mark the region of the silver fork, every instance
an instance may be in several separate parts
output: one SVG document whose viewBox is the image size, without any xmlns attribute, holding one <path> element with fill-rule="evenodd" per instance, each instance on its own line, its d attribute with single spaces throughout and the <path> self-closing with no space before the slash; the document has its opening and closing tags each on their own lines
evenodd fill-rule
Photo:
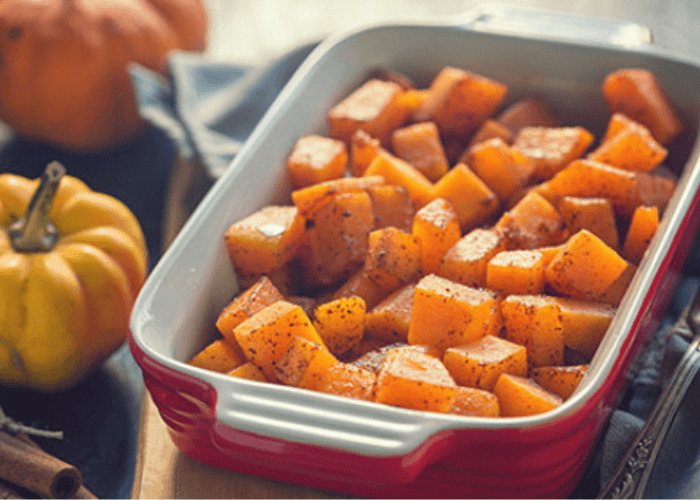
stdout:
<svg viewBox="0 0 700 500">
<path fill-rule="evenodd" d="M 650 414 L 636 439 L 629 448 L 619 465 L 599 494 L 598 498 L 643 498 L 649 478 L 662 445 L 680 405 L 691 383 L 700 368 L 700 293 L 696 292 L 694 298 L 685 309 L 669 334 L 675 334 L 689 340 L 690 344 L 675 368 L 667 384 L 657 400 Z"/>
</svg>

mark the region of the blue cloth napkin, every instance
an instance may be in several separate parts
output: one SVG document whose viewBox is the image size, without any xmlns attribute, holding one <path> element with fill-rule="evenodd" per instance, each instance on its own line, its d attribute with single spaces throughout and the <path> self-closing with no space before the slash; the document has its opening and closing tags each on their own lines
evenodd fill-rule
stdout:
<svg viewBox="0 0 700 500">
<path fill-rule="evenodd" d="M 174 54 L 170 60 L 171 80 L 165 81 L 139 66 L 132 67 L 132 79 L 137 90 L 143 115 L 173 138 L 185 158 L 200 158 L 212 179 L 217 179 L 227 167 L 260 118 L 293 73 L 316 44 L 310 44 L 292 51 L 267 68 L 247 67 L 208 61 L 206 57 L 187 54 Z M 696 244 L 685 270 L 686 277 L 681 282 L 661 326 L 640 360 L 638 373 L 633 380 L 619 409 L 614 413 L 580 485 L 573 494 L 572 498 L 588 498 L 597 496 L 601 486 L 610 476 L 643 424 L 661 390 L 664 382 L 687 345 L 682 339 L 668 335 L 673 324 L 698 287 L 700 272 L 700 244 Z M 696 379 L 677 417 L 657 465 L 647 492 L 650 498 L 700 498 L 700 426 L 696 425 L 700 416 L 700 380 Z"/>
</svg>

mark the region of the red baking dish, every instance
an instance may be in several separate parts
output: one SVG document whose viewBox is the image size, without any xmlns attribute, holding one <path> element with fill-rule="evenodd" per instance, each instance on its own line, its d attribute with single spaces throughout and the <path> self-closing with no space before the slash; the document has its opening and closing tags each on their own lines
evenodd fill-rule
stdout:
<svg viewBox="0 0 700 500">
<path fill-rule="evenodd" d="M 311 53 L 271 107 L 224 175 L 216 182 L 153 271 L 140 294 L 131 316 L 129 345 L 143 372 L 145 383 L 177 447 L 188 456 L 211 465 L 273 479 L 367 497 L 567 497 L 574 490 L 633 371 L 636 356 L 649 339 L 665 309 L 698 225 L 698 117 L 700 113 L 700 61 L 664 51 L 643 39 L 645 31 L 634 25 L 542 12 L 509 11 L 491 12 L 477 9 L 443 22 L 375 26 L 329 38 Z M 530 417 L 486 419 L 419 412 L 276 385 L 237 379 L 188 365 L 185 361 L 215 337 L 214 322 L 219 312 L 239 290 L 222 238 L 226 228 L 233 222 L 266 204 L 286 202 L 289 196 L 284 161 L 297 138 L 312 131 L 326 132 L 326 111 L 359 84 L 376 66 L 397 70 L 423 86 L 445 65 L 460 67 L 509 84 L 511 101 L 530 92 L 543 95 L 562 116 L 600 136 L 608 115 L 599 87 L 606 74 L 622 67 L 641 67 L 654 71 L 688 128 L 673 146 L 667 165 L 681 174 L 677 188 L 648 251 L 577 392 L 556 410 Z M 503 31 L 517 26 L 519 33 Z"/>
</svg>

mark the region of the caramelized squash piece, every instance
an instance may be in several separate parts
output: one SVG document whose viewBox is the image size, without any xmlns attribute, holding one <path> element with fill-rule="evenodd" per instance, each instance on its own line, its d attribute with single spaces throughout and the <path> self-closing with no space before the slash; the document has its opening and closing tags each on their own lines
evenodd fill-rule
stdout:
<svg viewBox="0 0 700 500">
<path fill-rule="evenodd" d="M 362 176 L 371 162 L 377 155 L 383 149 L 379 140 L 370 136 L 368 133 L 359 128 L 352 136 L 350 142 L 350 171 L 353 176 L 358 177 Z"/>
<path fill-rule="evenodd" d="M 367 192 L 370 197 L 374 219 L 374 229 L 378 229 L 392 226 L 405 231 L 410 231 L 412 226 L 415 210 L 408 191 L 404 187 L 393 185 L 382 185 L 367 188 Z"/>
<path fill-rule="evenodd" d="M 605 303 L 615 306 L 619 306 L 636 273 L 637 267 L 634 263 L 627 262 L 627 265 L 620 275 L 606 290 L 599 298 L 599 302 Z"/>
<path fill-rule="evenodd" d="M 626 235 L 622 251 L 622 255 L 629 261 L 637 265 L 639 264 L 655 233 L 659 225 L 659 215 L 658 208 L 654 206 L 650 207 L 638 206 L 634 213 Z"/>
<path fill-rule="evenodd" d="M 283 265 L 280 269 L 276 269 L 263 273 L 246 273 L 244 269 L 236 269 L 236 280 L 240 289 L 247 289 L 254 286 L 262 277 L 267 277 L 270 281 L 279 291 L 284 296 L 297 293 L 299 281 L 299 269 L 295 260 L 293 259 Z"/>
<path fill-rule="evenodd" d="M 668 144 L 683 131 L 683 125 L 675 109 L 670 102 L 653 73 L 645 69 L 633 68 L 624 68 L 608 74 L 602 85 L 602 92 L 610 111 L 614 113 L 619 112 L 644 125 L 662 145 Z"/>
<path fill-rule="evenodd" d="M 506 240 L 501 232 L 488 229 L 477 228 L 471 231 L 458 240 L 443 256 L 437 274 L 452 281 L 474 288 L 485 287 L 487 267 L 488 263 L 494 255 L 506 249 Z"/>
<path fill-rule="evenodd" d="M 435 275 L 428 275 L 420 280 L 415 289 L 407 342 L 412 345 L 426 345 L 435 347 L 438 351 L 443 352 L 448 348 L 477 340 L 485 336 L 494 311 L 495 294 L 485 290 L 471 288 Z"/>
<path fill-rule="evenodd" d="M 528 356 L 529 367 L 556 365 L 564 364 L 564 342 L 563 325 L 560 308 L 544 296 L 538 295 L 512 295 L 505 298 L 501 303 L 501 309 L 505 330 L 505 338 L 512 342 L 526 347 Z"/>
<path fill-rule="evenodd" d="M 459 160 L 462 163 L 467 163 L 466 156 L 473 146 L 474 146 L 488 140 L 497 138 L 501 139 L 504 143 L 510 145 L 514 139 L 514 135 L 512 131 L 502 124 L 492 119 L 486 119 L 477 130 L 470 139 Z"/>
<path fill-rule="evenodd" d="M 275 368 L 282 355 L 293 338 L 300 337 L 319 345 L 323 346 L 323 341 L 316 331 L 311 321 L 301 307 L 286 301 L 279 301 L 266 307 L 238 325 L 234 330 L 234 334 L 247 359 L 263 370 L 267 378 L 272 381 L 276 380 Z"/>
<path fill-rule="evenodd" d="M 574 234 L 583 229 L 587 230 L 596 235 L 609 246 L 615 249 L 619 248 L 619 235 L 613 207 L 610 201 L 604 198 L 588 198 L 565 196 L 559 200 L 557 206 L 566 227 L 570 234 Z"/>
<path fill-rule="evenodd" d="M 532 160 L 534 166 L 533 179 L 542 181 L 550 178 L 575 159 L 582 157 L 594 140 L 594 136 L 587 130 L 581 127 L 526 127 L 519 130 L 513 142 L 513 148 Z"/>
<path fill-rule="evenodd" d="M 428 200 L 443 198 L 451 203 L 459 219 L 461 231 L 465 232 L 472 229 L 496 214 L 499 206 L 499 200 L 492 190 L 472 171 L 464 164 L 459 163 L 435 183 L 430 192 Z"/>
<path fill-rule="evenodd" d="M 516 294 L 542 294 L 545 289 L 545 283 L 544 270 L 547 264 L 547 259 L 542 253 L 536 250 L 512 250 L 498 253 L 487 263 L 486 278 L 486 288 L 505 295 Z"/>
<path fill-rule="evenodd" d="M 388 184 L 401 186 L 407 190 L 412 201 L 416 206 L 421 206 L 428 200 L 432 185 L 429 179 L 427 178 L 411 164 L 387 152 L 383 151 L 378 154 L 372 161 L 365 171 L 364 176 L 380 176 L 385 179 Z"/>
<path fill-rule="evenodd" d="M 396 348 L 388 352 L 377 377 L 376 390 L 376 402 L 412 409 L 439 412 L 445 412 L 449 407 L 453 398 L 458 391 L 457 386 L 447 370 L 439 359 L 414 349 L 408 348 Z"/>
<path fill-rule="evenodd" d="M 430 85 L 427 96 L 413 115 L 414 121 L 434 121 L 443 136 L 455 136 L 467 138 L 475 131 L 484 120 L 492 116 L 500 106 L 508 92 L 508 87 L 504 84 L 477 74 L 452 67 L 445 67 L 439 72 Z"/>
<path fill-rule="evenodd" d="M 599 300 L 601 296 L 625 270 L 628 264 L 616 251 L 607 245 L 599 238 L 587 230 L 582 230 L 570 237 L 561 250 L 552 260 L 545 270 L 545 276 L 548 286 L 558 295 L 585 300 L 594 301 Z"/>
<path fill-rule="evenodd" d="M 224 339 L 219 339 L 212 342 L 190 359 L 187 363 L 194 366 L 222 373 L 225 373 L 241 365 L 246 361 L 239 349 Z"/>
<path fill-rule="evenodd" d="M 368 310 L 376 305 L 388 295 L 387 291 L 373 280 L 370 277 L 364 265 L 357 271 L 332 294 L 332 299 L 348 298 L 355 296 L 360 297 L 365 303 Z"/>
<path fill-rule="evenodd" d="M 560 312 L 565 346 L 584 355 L 589 359 L 593 356 L 602 338 L 607 331 L 616 311 L 615 307 L 609 304 L 591 302 L 559 297 L 549 297 L 549 301 L 558 307 Z"/>
<path fill-rule="evenodd" d="M 459 385 L 492 391 L 501 373 L 508 373 L 525 377 L 528 372 L 527 353 L 525 347 L 502 338 L 488 335 L 479 340 L 465 345 L 447 348 L 442 361 L 454 379 Z"/>
<path fill-rule="evenodd" d="M 386 180 L 379 176 L 364 176 L 362 177 L 346 177 L 322 182 L 296 190 L 291 193 L 291 197 L 294 204 L 297 208 L 300 215 L 308 218 L 317 208 L 337 194 L 349 192 L 359 192 L 364 191 L 373 186 L 384 185 Z"/>
<path fill-rule="evenodd" d="M 555 394 L 545 389 L 532 379 L 504 373 L 499 378 L 494 388 L 494 392 L 497 396 L 499 400 L 501 411 L 501 416 L 508 417 L 528 416 L 542 413 L 554 409 L 563 403 L 562 398 Z"/>
<path fill-rule="evenodd" d="M 541 96 L 528 96 L 512 103 L 496 117 L 496 121 L 500 124 L 506 127 L 514 134 L 524 127 L 545 127 L 552 128 L 561 126 L 560 120 L 549 104 Z"/>
<path fill-rule="evenodd" d="M 316 390 L 323 392 L 340 396 L 363 400 L 372 401 L 375 399 L 376 374 L 364 368 L 345 363 L 339 363 L 331 366 L 320 376 L 317 382 Z"/>
<path fill-rule="evenodd" d="M 233 329 L 250 316 L 267 306 L 284 299 L 283 295 L 267 276 L 262 276 L 255 284 L 248 288 L 233 299 L 220 313 L 216 322 L 216 326 L 220 333 L 230 342 L 235 342 L 235 337 L 233 334 Z"/>
<path fill-rule="evenodd" d="M 371 79 L 363 84 L 331 109 L 328 114 L 329 130 L 329 137 L 349 143 L 353 134 L 359 129 L 366 131 L 369 135 L 380 140 L 381 144 L 388 146 L 391 132 L 404 124 L 410 111 L 401 98 L 403 90 L 397 83 Z"/>
<path fill-rule="evenodd" d="M 383 289 L 389 293 L 417 279 L 421 272 L 421 250 L 420 243 L 416 237 L 411 234 L 392 227 L 388 227 L 372 231 L 369 235 L 368 250 L 364 265 L 366 271 L 369 277 Z"/>
<path fill-rule="evenodd" d="M 283 384 L 308 389 L 316 389 L 318 380 L 322 374 L 334 365 L 339 363 L 337 359 L 322 345 L 317 344 L 297 335 L 289 343 L 276 364 L 274 369 L 278 380 Z"/>
<path fill-rule="evenodd" d="M 436 198 L 416 212 L 412 226 L 412 233 L 420 242 L 422 258 L 421 265 L 423 274 L 429 274 L 437 272 L 442 258 L 447 251 L 456 244 L 461 237 L 460 225 L 457 215 L 450 202 L 441 198 Z"/>
<path fill-rule="evenodd" d="M 590 160 L 596 161 L 627 170 L 648 172 L 660 165 L 667 156 L 668 152 L 662 145 L 658 143 L 645 127 L 629 119 L 625 121 L 617 118 L 616 123 L 608 128 L 607 137 L 598 148 L 593 151 L 586 157 Z M 619 130 L 613 134 L 610 133 L 611 128 Z"/>
<path fill-rule="evenodd" d="M 532 370 L 532 377 L 536 382 L 547 390 L 559 396 L 564 400 L 568 399 L 573 393 L 588 369 L 588 365 L 577 365 L 573 366 L 561 366 L 539 367 Z"/>
<path fill-rule="evenodd" d="M 231 225 L 227 230 L 224 237 L 226 247 L 235 269 L 242 270 L 246 273 L 268 273 L 281 268 L 295 256 L 296 252 L 302 241 L 305 221 L 294 206 L 267 206 Z"/>
<path fill-rule="evenodd" d="M 394 154 L 411 164 L 427 178 L 432 182 L 436 181 L 448 171 L 448 161 L 445 154 L 437 126 L 432 122 L 413 123 L 405 127 L 394 130 L 391 137 L 391 143 Z"/>
<path fill-rule="evenodd" d="M 265 382 L 269 381 L 262 370 L 251 362 L 246 362 L 231 371 L 227 372 L 227 375 L 239 378 L 256 381 Z"/>
<path fill-rule="evenodd" d="M 500 406 L 497 396 L 491 392 L 470 387 L 458 387 L 457 393 L 453 397 L 449 406 L 444 413 L 455 414 L 465 416 L 490 417 L 500 417 Z"/>
<path fill-rule="evenodd" d="M 365 314 L 365 331 L 366 335 L 383 339 L 389 342 L 407 342 L 408 333 L 410 322 L 415 284 L 408 284 L 393 292 Z"/>
<path fill-rule="evenodd" d="M 500 200 L 506 200 L 510 198 L 527 184 L 535 168 L 535 163 L 517 149 L 511 147 L 498 137 L 480 143 L 472 147 L 466 155 L 466 162 L 477 176 L 484 181 Z"/>
<path fill-rule="evenodd" d="M 336 356 L 343 356 L 362 340 L 364 333 L 366 306 L 364 300 L 359 297 L 351 297 L 347 298 L 341 298 L 319 305 L 315 310 L 313 318 L 313 325 L 329 351 Z"/>
<path fill-rule="evenodd" d="M 533 249 L 545 246 L 557 245 L 565 239 L 564 223 L 562 217 L 552 204 L 535 191 L 530 191 L 510 210 L 503 214 L 494 227 L 504 233 L 508 241 L 508 248 L 513 249 Z"/>
<path fill-rule="evenodd" d="M 344 142 L 313 134 L 301 137 L 295 144 L 287 160 L 286 164 L 293 190 L 320 182 L 343 177 L 347 166 L 348 157 L 347 148 Z"/>
</svg>

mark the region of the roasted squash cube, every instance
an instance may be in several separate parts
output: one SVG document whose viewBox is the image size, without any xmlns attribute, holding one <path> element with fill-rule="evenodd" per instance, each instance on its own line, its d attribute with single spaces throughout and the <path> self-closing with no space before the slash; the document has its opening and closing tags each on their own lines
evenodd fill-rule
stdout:
<svg viewBox="0 0 700 500">
<path fill-rule="evenodd" d="M 464 164 L 457 164 L 438 181 L 434 185 L 430 191 L 428 201 L 438 198 L 442 198 L 450 202 L 457 214 L 462 232 L 467 232 L 496 214 L 499 207 L 499 200 L 493 191 L 472 171 Z"/>
<path fill-rule="evenodd" d="M 570 234 L 574 234 L 582 229 L 586 229 L 597 236 L 609 246 L 616 249 L 619 247 L 619 235 L 613 207 L 611 201 L 605 198 L 589 198 L 566 196 L 558 200 L 557 207 L 566 227 Z"/>
<path fill-rule="evenodd" d="M 463 345 L 449 348 L 445 351 L 443 362 L 454 379 L 459 385 L 491 391 L 501 373 L 508 373 L 525 377 L 528 372 L 527 352 L 525 347 L 502 338 L 488 335 L 476 341 Z"/>
<path fill-rule="evenodd" d="M 395 185 L 370 186 L 367 190 L 372 204 L 372 210 L 374 217 L 374 229 L 378 229 L 386 227 L 394 227 L 409 232 L 411 229 L 415 212 L 413 203 L 408 192 L 404 187 Z"/>
<path fill-rule="evenodd" d="M 308 389 L 316 389 L 318 380 L 331 366 L 339 363 L 337 359 L 322 345 L 317 344 L 302 337 L 297 336 L 291 340 L 277 362 L 274 370 L 278 380 L 283 384 Z"/>
<path fill-rule="evenodd" d="M 444 412 L 450 406 L 452 399 L 458 391 L 457 386 L 447 370 L 439 359 L 412 348 L 397 348 L 388 352 L 377 377 L 376 390 L 376 402 L 411 409 L 440 412 Z"/>
<path fill-rule="evenodd" d="M 587 130 L 581 127 L 526 127 L 519 130 L 512 146 L 534 162 L 533 180 L 545 180 L 550 178 L 575 159 L 582 157 L 594 140 L 594 136 Z"/>
<path fill-rule="evenodd" d="M 422 122 L 413 124 L 394 130 L 391 137 L 392 151 L 400 158 L 410 163 L 431 181 L 435 182 L 448 171 L 448 161 L 445 154 L 437 126 L 432 122 Z"/>
<path fill-rule="evenodd" d="M 286 163 L 293 189 L 304 187 L 323 181 L 340 178 L 345 174 L 348 158 L 347 148 L 344 142 L 317 135 L 312 134 L 303 136 L 296 142 Z"/>
<path fill-rule="evenodd" d="M 369 401 L 373 401 L 374 397 L 376 380 L 376 374 L 364 368 L 345 363 L 339 363 L 331 366 L 319 377 L 316 388 L 318 391 L 345 397 Z"/>
<path fill-rule="evenodd" d="M 410 322 L 415 284 L 410 284 L 402 287 L 392 293 L 366 313 L 365 320 L 365 331 L 366 335 L 383 339 L 390 342 L 407 342 L 408 333 Z"/>
<path fill-rule="evenodd" d="M 355 296 L 362 298 L 366 305 L 366 308 L 372 308 L 388 295 L 387 291 L 373 280 L 369 276 L 364 265 L 357 271 L 332 294 L 332 299 L 348 298 Z"/>
<path fill-rule="evenodd" d="M 637 265 L 639 264 L 655 233 L 659 225 L 659 215 L 658 208 L 654 206 L 650 207 L 638 206 L 634 213 L 627 232 L 622 250 L 622 255 L 629 261 Z"/>
<path fill-rule="evenodd" d="M 578 352 L 589 358 L 593 356 L 602 338 L 607 331 L 616 311 L 615 307 L 609 304 L 599 303 L 559 297 L 550 297 L 550 301 L 560 309 L 565 346 Z"/>
<path fill-rule="evenodd" d="M 368 249 L 364 265 L 366 271 L 369 277 L 389 293 L 394 290 L 417 279 L 421 272 L 421 246 L 417 238 L 411 234 L 392 227 L 373 230 L 369 235 Z"/>
<path fill-rule="evenodd" d="M 542 294 L 545 289 L 545 283 L 544 270 L 546 266 L 546 257 L 537 250 L 513 250 L 497 253 L 488 263 L 486 273 L 486 288 L 505 295 L 516 294 Z"/>
<path fill-rule="evenodd" d="M 565 400 L 571 396 L 579 384 L 588 369 L 588 365 L 577 365 L 573 366 L 559 366 L 539 367 L 532 370 L 532 378 L 541 386 Z"/>
<path fill-rule="evenodd" d="M 629 119 L 618 132 L 603 141 L 601 145 L 587 156 L 588 160 L 596 161 L 627 170 L 648 172 L 660 165 L 667 156 L 668 152 L 662 145 L 658 143 L 645 127 Z M 608 127 L 607 137 L 610 133 L 611 128 L 615 129 L 620 126 L 616 124 Z M 618 123 L 622 121 L 618 119 Z"/>
<path fill-rule="evenodd" d="M 549 104 L 549 103 L 539 96 L 528 96 L 513 102 L 496 117 L 496 121 L 506 127 L 514 134 L 524 127 L 545 127 L 552 128 L 561 126 L 561 121 Z"/>
<path fill-rule="evenodd" d="M 497 396 L 491 392 L 470 387 L 458 387 L 458 390 L 452 399 L 450 406 L 445 411 L 445 413 L 467 416 L 488 417 L 496 417 L 500 416 L 500 406 Z"/>
<path fill-rule="evenodd" d="M 446 252 L 441 261 L 437 274 L 450 280 L 475 288 L 485 287 L 486 283 L 486 273 L 488 263 L 494 255 L 506 249 L 506 240 L 501 232 L 488 229 L 477 228 L 466 234 Z"/>
<path fill-rule="evenodd" d="M 466 155 L 466 162 L 477 176 L 482 179 L 497 196 L 501 200 L 508 200 L 527 184 L 534 170 L 535 165 L 533 161 L 515 148 L 511 147 L 498 137 L 480 143 L 472 147 Z"/>
<path fill-rule="evenodd" d="M 385 179 L 388 184 L 401 186 L 407 190 L 413 203 L 418 206 L 422 206 L 428 199 L 433 185 L 428 178 L 423 175 L 419 170 L 409 163 L 387 152 L 383 151 L 377 154 L 365 171 L 365 176 L 380 176 Z"/>
<path fill-rule="evenodd" d="M 423 274 L 429 274 L 437 272 L 442 258 L 447 251 L 456 244 L 461 237 L 460 225 L 457 215 L 450 202 L 441 198 L 436 198 L 416 212 L 413 221 L 411 232 L 420 242 L 422 257 L 421 265 Z"/>
<path fill-rule="evenodd" d="M 514 136 L 513 132 L 505 126 L 492 119 L 486 119 L 481 125 L 470 139 L 459 160 L 460 163 L 467 163 L 466 155 L 469 153 L 472 147 L 482 142 L 497 138 L 501 139 L 504 143 L 509 145 L 513 143 Z"/>
<path fill-rule="evenodd" d="M 555 256 L 545 270 L 545 276 L 548 286 L 558 295 L 596 302 L 600 297 L 615 281 L 627 267 L 627 262 L 613 249 L 607 245 L 599 238 L 587 230 L 582 230 L 571 237 L 562 247 L 561 251 Z"/>
<path fill-rule="evenodd" d="M 648 128 L 653 135 L 661 144 L 666 145 L 682 132 L 683 125 L 675 109 L 670 102 L 653 73 L 647 70 L 638 68 L 624 68 L 608 74 L 602 85 L 602 93 L 611 112 L 624 114 Z"/>
<path fill-rule="evenodd" d="M 426 345 L 435 347 L 441 352 L 448 348 L 477 340 L 486 335 L 488 326 L 494 313 L 495 293 L 466 286 L 435 275 L 428 275 L 420 280 L 416 286 L 408 335 L 408 342 L 412 345 Z"/>
<path fill-rule="evenodd" d="M 383 149 L 379 140 L 370 136 L 368 133 L 359 128 L 351 137 L 350 146 L 350 171 L 353 176 L 358 177 L 362 176 L 371 162 L 377 155 Z"/>
<path fill-rule="evenodd" d="M 530 191 L 510 210 L 504 213 L 495 225 L 495 228 L 503 232 L 508 240 L 507 245 L 509 249 L 533 249 L 545 246 L 556 245 L 563 242 L 565 235 L 563 219 L 554 206 L 542 196 L 535 191 Z"/>
<path fill-rule="evenodd" d="M 194 356 L 188 362 L 190 365 L 221 373 L 227 372 L 241 365 L 246 361 L 240 350 L 224 339 L 219 339 L 212 342 Z"/>
<path fill-rule="evenodd" d="M 494 388 L 494 392 L 500 401 L 501 416 L 506 417 L 528 416 L 543 413 L 556 408 L 563 403 L 562 398 L 539 385 L 534 379 L 504 373 L 499 378 Z"/>
<path fill-rule="evenodd" d="M 351 192 L 360 192 L 364 191 L 370 187 L 385 184 L 384 178 L 377 176 L 364 176 L 362 177 L 346 177 L 322 182 L 296 190 L 291 193 L 292 200 L 301 215 L 308 218 L 317 208 L 337 194 Z"/>
<path fill-rule="evenodd" d="M 505 298 L 501 303 L 501 309 L 505 330 L 505 338 L 512 342 L 526 347 L 528 356 L 529 367 L 556 365 L 564 364 L 564 340 L 562 319 L 560 308 L 556 305 L 551 303 L 546 297 L 534 295 L 512 295 Z"/>
<path fill-rule="evenodd" d="M 268 379 L 272 381 L 276 380 L 275 368 L 280 358 L 293 338 L 300 337 L 317 344 L 323 346 L 323 341 L 316 331 L 311 321 L 301 307 L 286 301 L 279 301 L 266 307 L 238 325 L 234 330 L 234 334 L 247 359 L 263 370 Z"/>
<path fill-rule="evenodd" d="M 359 129 L 366 131 L 369 135 L 378 139 L 385 147 L 389 144 L 391 131 L 403 125 L 408 117 L 410 111 L 401 98 L 403 90 L 397 83 L 371 79 L 363 84 L 330 110 L 328 116 L 330 137 L 349 143 L 353 134 Z"/>
<path fill-rule="evenodd" d="M 230 257 L 235 268 L 243 270 L 247 273 L 267 273 L 281 268 L 295 256 L 296 252 L 302 241 L 305 223 L 304 219 L 293 206 L 267 206 L 231 225 L 225 233 L 225 243 Z"/>
<path fill-rule="evenodd" d="M 228 372 L 227 371 L 227 375 L 239 378 L 263 382 L 268 382 L 268 380 L 264 373 L 262 369 L 250 362 L 247 362 Z"/>
<path fill-rule="evenodd" d="M 313 318 L 313 325 L 329 351 L 336 356 L 342 356 L 351 350 L 364 336 L 366 305 L 363 299 L 356 297 L 341 298 L 319 305 L 315 310 Z"/>
</svg>

